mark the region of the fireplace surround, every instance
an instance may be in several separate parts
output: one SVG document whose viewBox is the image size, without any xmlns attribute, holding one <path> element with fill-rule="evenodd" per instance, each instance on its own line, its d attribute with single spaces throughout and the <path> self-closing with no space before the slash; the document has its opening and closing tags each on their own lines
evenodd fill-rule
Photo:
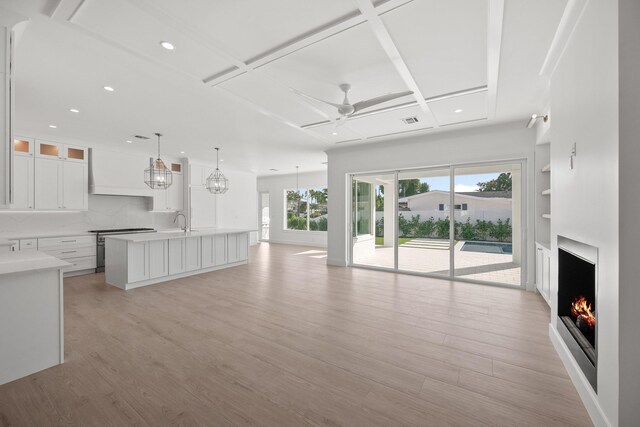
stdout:
<svg viewBox="0 0 640 427">
<path fill-rule="evenodd" d="M 598 264 L 598 248 L 558 235 L 558 269 L 557 328 L 560 335 L 587 379 L 597 393 L 597 376 L 598 326 L 597 322 Z"/>
</svg>

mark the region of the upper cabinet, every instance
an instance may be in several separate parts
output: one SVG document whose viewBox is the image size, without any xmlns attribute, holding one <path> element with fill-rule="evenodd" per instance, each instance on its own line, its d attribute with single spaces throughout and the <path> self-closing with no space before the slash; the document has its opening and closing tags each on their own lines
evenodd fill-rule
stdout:
<svg viewBox="0 0 640 427">
<path fill-rule="evenodd" d="M 207 177 L 213 172 L 213 168 L 207 166 L 195 164 L 189 164 L 189 186 L 205 186 Z"/>
<path fill-rule="evenodd" d="M 12 173 L 13 183 L 13 198 L 12 209 L 31 210 L 88 210 L 88 151 L 86 147 L 67 145 L 50 141 L 29 138 L 15 137 L 12 151 L 14 152 Z"/>
<path fill-rule="evenodd" d="M 161 189 L 157 189 L 153 190 L 153 211 L 165 211 L 176 212 L 184 210 L 184 203 L 183 199 L 184 195 L 184 181 L 181 163 L 171 162 L 166 161 L 167 167 L 172 171 L 172 185 L 165 190 Z"/>
</svg>

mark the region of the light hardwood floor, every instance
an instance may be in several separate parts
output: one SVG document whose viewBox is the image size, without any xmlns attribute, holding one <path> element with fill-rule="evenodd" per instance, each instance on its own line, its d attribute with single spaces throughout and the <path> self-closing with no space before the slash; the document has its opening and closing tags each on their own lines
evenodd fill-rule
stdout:
<svg viewBox="0 0 640 427">
<path fill-rule="evenodd" d="M 303 247 L 263 244 L 251 248 L 250 264 L 125 292 L 104 284 L 102 274 L 67 279 L 65 285 L 65 317 L 66 363 L 0 387 L 0 426 L 90 425 L 193 425 L 336 426 L 453 425 L 550 426 L 591 425 L 586 412 L 548 338 L 549 309 L 539 296 L 521 291 L 360 269 L 328 267 L 320 251 Z"/>
</svg>

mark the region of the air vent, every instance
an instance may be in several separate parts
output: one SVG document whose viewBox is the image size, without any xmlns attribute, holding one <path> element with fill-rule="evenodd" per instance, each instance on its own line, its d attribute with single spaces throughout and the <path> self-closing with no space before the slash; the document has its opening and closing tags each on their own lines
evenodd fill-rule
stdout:
<svg viewBox="0 0 640 427">
<path fill-rule="evenodd" d="M 402 119 L 400 120 L 406 124 L 414 124 L 419 122 L 419 120 L 418 118 L 414 116 L 415 117 L 410 117 Z"/>
<path fill-rule="evenodd" d="M 270 171 L 274 171 L 274 172 L 279 170 L 277 169 L 272 168 L 268 170 Z"/>
<path fill-rule="evenodd" d="M 140 135 L 133 135 L 134 138 L 144 140 L 148 140 L 151 138 L 146 136 Z"/>
</svg>

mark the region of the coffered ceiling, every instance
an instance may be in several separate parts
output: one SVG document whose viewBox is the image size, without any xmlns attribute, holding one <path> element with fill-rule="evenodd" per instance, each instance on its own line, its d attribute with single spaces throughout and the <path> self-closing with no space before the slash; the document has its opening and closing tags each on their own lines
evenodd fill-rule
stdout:
<svg viewBox="0 0 640 427">
<path fill-rule="evenodd" d="M 45 137 L 92 141 L 125 150 L 154 150 L 147 142 L 126 143 L 134 134 L 151 135 L 157 131 L 164 133 L 165 151 L 170 155 L 213 159 L 212 146 L 221 146 L 228 165 L 266 175 L 271 168 L 284 172 L 322 169 L 323 151 L 335 144 L 365 143 L 411 135 L 523 119 L 544 107 L 547 82 L 539 72 L 565 7 L 565 0 L 390 0 L 384 1 L 358 0 L 90 0 L 30 1 L 0 0 L 0 6 L 26 14 L 31 18 L 16 47 L 16 128 L 21 132 Z M 354 102 L 393 92 L 414 91 L 409 95 L 362 111 L 338 127 L 334 121 L 338 115 L 333 107 L 304 97 L 300 93 L 336 103 L 342 102 L 341 83 L 351 83 L 350 100 Z M 170 51 L 160 47 L 160 41 L 170 41 L 176 48 Z M 111 94 L 103 90 L 105 84 L 116 89 Z M 71 114 L 68 109 L 77 108 L 81 113 Z"/>
</svg>

